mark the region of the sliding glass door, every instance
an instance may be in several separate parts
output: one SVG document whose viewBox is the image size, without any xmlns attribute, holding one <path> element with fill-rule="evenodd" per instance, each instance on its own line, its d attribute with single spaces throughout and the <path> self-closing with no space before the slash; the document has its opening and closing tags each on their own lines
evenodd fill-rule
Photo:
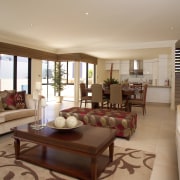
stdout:
<svg viewBox="0 0 180 180">
<path fill-rule="evenodd" d="M 49 61 L 43 60 L 42 63 L 42 94 L 46 97 L 47 101 L 54 101 L 55 99 L 54 89 L 52 85 L 53 81 L 54 72 L 55 66 L 55 62 L 53 61 Z"/>
<path fill-rule="evenodd" d="M 17 84 L 16 82 L 17 86 L 17 91 L 26 90 L 24 91 L 28 92 L 28 58 L 24 57 L 19 57 L 18 55 L 17 60 Z"/>
<path fill-rule="evenodd" d="M 1 92 L 3 90 L 12 90 L 13 88 L 13 74 L 14 70 L 13 72 L 14 62 L 14 56 L 10 55 L 1 54 L 0 57 L 0 88 Z"/>
<path fill-rule="evenodd" d="M 75 88 L 77 88 L 77 92 L 79 90 L 79 86 L 77 83 L 75 87 L 75 78 L 79 79 L 79 83 L 81 82 L 85 82 L 88 87 L 89 85 L 89 87 L 94 83 L 95 79 L 95 65 L 93 64 L 81 62 L 68 61 L 64 61 L 62 62 L 61 62 L 63 70 L 65 70 L 66 74 L 63 77 L 64 90 L 61 93 L 62 96 L 64 101 L 75 101 L 75 97 L 74 92 L 75 94 Z M 42 91 L 43 95 L 47 98 L 48 101 L 54 101 L 55 99 L 55 94 L 53 86 L 52 87 L 54 73 L 55 63 L 54 61 L 48 61 L 44 60 L 43 62 L 42 60 Z M 74 68 L 77 68 L 77 64 L 79 66 L 78 70 Z M 80 73 L 74 73 L 78 71 Z"/>
<path fill-rule="evenodd" d="M 80 82 L 85 83 L 86 85 L 86 87 L 91 87 L 91 86 L 95 81 L 95 65 L 93 64 L 82 62 L 80 64 Z"/>
</svg>

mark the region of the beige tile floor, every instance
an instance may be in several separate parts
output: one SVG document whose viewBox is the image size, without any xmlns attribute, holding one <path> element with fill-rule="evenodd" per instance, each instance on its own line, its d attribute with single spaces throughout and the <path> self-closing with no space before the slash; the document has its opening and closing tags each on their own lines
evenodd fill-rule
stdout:
<svg viewBox="0 0 180 180">
<path fill-rule="evenodd" d="M 144 117 L 142 114 L 142 110 L 139 108 L 133 108 L 133 111 L 137 112 L 138 116 L 138 120 L 137 127 L 136 131 L 129 141 L 124 139 L 118 138 L 115 141 L 115 145 L 125 147 L 140 149 L 146 151 L 155 153 L 156 157 L 152 173 L 150 180 L 178 180 L 177 156 L 176 155 L 175 134 L 176 112 L 171 110 L 168 105 L 164 105 L 148 104 L 147 107 L 147 113 Z M 65 102 L 60 104 L 56 103 L 48 103 L 46 114 L 47 112 L 48 121 L 52 121 L 56 116 L 57 118 L 59 110 L 64 109 L 69 107 L 78 106 L 77 104 L 70 102 Z M 4 136 L 4 139 L 1 135 L 1 143 L 6 141 L 6 138 L 10 138 L 8 136 Z"/>
<path fill-rule="evenodd" d="M 132 108 L 133 111 L 137 112 L 138 116 L 137 130 L 136 131 L 129 141 L 124 139 L 118 138 L 115 141 L 115 145 L 125 147 L 140 149 L 146 151 L 155 153 L 156 157 L 151 177 L 151 180 L 178 180 L 177 156 L 175 140 L 175 135 L 176 115 L 176 111 L 172 111 L 168 105 L 156 104 L 147 104 L 147 112 L 145 116 L 143 116 L 141 108 Z M 59 109 L 64 109 L 70 107 L 79 106 L 71 102 L 64 102 L 61 104 L 48 104 L 48 115 L 49 119 L 54 119 L 58 115 Z M 54 110 L 54 114 L 52 113 Z M 53 107 L 56 106 L 56 108 Z"/>
</svg>

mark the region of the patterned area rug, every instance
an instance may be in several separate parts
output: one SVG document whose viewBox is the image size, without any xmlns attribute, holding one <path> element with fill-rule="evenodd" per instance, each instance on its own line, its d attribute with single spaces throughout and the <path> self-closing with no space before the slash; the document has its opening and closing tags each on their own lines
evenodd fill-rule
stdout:
<svg viewBox="0 0 180 180">
<path fill-rule="evenodd" d="M 155 158 L 155 154 L 150 153 L 140 150 L 118 147 L 116 146 L 114 150 L 114 161 L 107 166 L 104 172 L 100 175 L 99 180 L 117 180 L 115 179 L 122 180 L 149 180 L 150 178 Z M 13 141 L 5 144 L 0 145 L 0 175 L 3 180 L 60 180 L 72 180 L 76 179 L 65 175 L 46 169 L 40 167 L 20 160 L 15 160 Z M 32 144 L 25 142 L 22 144 L 22 148 L 29 148 Z"/>
</svg>

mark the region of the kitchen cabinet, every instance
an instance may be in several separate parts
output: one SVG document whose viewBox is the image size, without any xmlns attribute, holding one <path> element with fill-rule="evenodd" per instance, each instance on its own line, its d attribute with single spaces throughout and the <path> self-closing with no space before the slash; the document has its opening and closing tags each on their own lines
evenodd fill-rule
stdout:
<svg viewBox="0 0 180 180">
<path fill-rule="evenodd" d="M 152 74 L 153 74 L 153 61 L 151 60 L 144 60 L 143 63 L 143 74 L 147 75 Z"/>
<path fill-rule="evenodd" d="M 172 102 L 169 100 L 171 99 L 170 97 L 171 89 L 170 87 L 160 86 L 148 86 L 147 93 L 146 101 L 152 103 L 168 103 Z"/>
<path fill-rule="evenodd" d="M 159 71 L 158 73 L 159 85 L 164 85 L 165 84 L 165 80 L 169 79 L 168 78 L 168 60 L 167 56 L 160 56 L 158 61 Z"/>
<path fill-rule="evenodd" d="M 129 75 L 129 60 L 124 60 L 120 61 L 120 74 L 125 75 Z"/>
<path fill-rule="evenodd" d="M 158 60 L 157 59 L 153 61 L 153 69 L 152 73 L 153 77 L 152 75 L 153 80 L 153 84 L 156 85 L 157 85 L 158 73 L 158 69 L 159 65 L 158 64 Z"/>
</svg>

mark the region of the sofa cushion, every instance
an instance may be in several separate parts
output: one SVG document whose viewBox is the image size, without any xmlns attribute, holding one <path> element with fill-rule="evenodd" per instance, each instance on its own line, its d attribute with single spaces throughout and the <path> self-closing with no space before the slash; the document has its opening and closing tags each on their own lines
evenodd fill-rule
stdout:
<svg viewBox="0 0 180 180">
<path fill-rule="evenodd" d="M 7 110 L 3 112 L 0 113 L 0 123 L 2 123 L 6 121 L 9 121 L 22 118 L 30 117 L 35 115 L 35 110 L 31 109 L 22 109 L 20 110 Z"/>
<path fill-rule="evenodd" d="M 0 98 L 2 99 L 7 97 L 7 96 L 10 92 L 6 90 L 2 91 L 0 91 Z"/>
<path fill-rule="evenodd" d="M 18 91 L 20 92 L 16 92 L 14 96 L 15 105 L 17 109 L 22 109 L 26 108 L 25 97 L 26 91 Z"/>
</svg>

